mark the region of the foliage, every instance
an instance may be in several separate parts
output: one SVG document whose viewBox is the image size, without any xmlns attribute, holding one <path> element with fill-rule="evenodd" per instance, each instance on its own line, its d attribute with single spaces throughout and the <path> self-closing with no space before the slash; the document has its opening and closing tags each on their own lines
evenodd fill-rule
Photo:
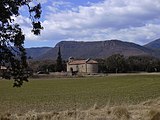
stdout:
<svg viewBox="0 0 160 120">
<path fill-rule="evenodd" d="M 52 60 L 37 61 L 36 59 L 36 61 L 32 60 L 29 60 L 29 66 L 33 71 L 34 72 L 42 71 L 45 72 L 55 72 L 56 68 L 55 69 L 56 65 L 56 62 Z"/>
<path fill-rule="evenodd" d="M 118 72 L 122 73 L 129 72 L 159 72 L 160 70 L 160 60 L 156 58 L 148 56 L 137 56 L 123 57 L 125 56 L 118 54 L 114 54 L 116 55 L 113 55 L 105 59 L 98 59 L 99 67 L 99 72 L 103 72 L 114 73 Z"/>
<path fill-rule="evenodd" d="M 133 56 L 129 57 L 127 60 L 126 58 L 126 62 L 128 66 L 128 71 L 142 71 L 151 72 L 155 72 L 159 71 L 160 63 L 159 65 L 160 61 L 159 59 L 158 59 L 147 56 Z"/>
<path fill-rule="evenodd" d="M 116 55 L 113 55 L 107 58 L 106 64 L 110 72 L 115 72 L 116 73 L 120 72 L 124 72 L 125 64 L 125 60 L 124 56 L 119 54 L 114 54 Z"/>
<path fill-rule="evenodd" d="M 40 18 L 41 12 L 41 5 L 39 4 L 33 7 L 30 7 L 29 3 L 33 1 L 31 0 L 1 0 L 0 3 L 0 48 L 0 66 L 7 66 L 10 71 L 11 69 L 11 75 L 13 76 L 14 80 L 14 86 L 19 87 L 23 84 L 24 81 L 27 81 L 28 76 L 26 72 L 27 64 L 26 59 L 26 52 L 24 48 L 24 43 L 25 37 L 19 24 L 15 22 L 14 17 L 16 17 L 20 15 L 19 9 L 23 6 L 27 6 L 29 11 L 29 16 L 31 20 L 33 28 L 32 31 L 35 35 L 39 35 L 40 33 L 41 28 L 42 30 L 41 23 L 37 20 Z"/>
<path fill-rule="evenodd" d="M 63 69 L 62 60 L 60 47 L 59 46 L 58 53 L 58 54 L 56 62 L 56 70 L 57 72 L 61 72 Z"/>
<path fill-rule="evenodd" d="M 44 72 L 56 72 L 56 61 L 54 60 L 39 60 L 41 61 L 35 60 L 29 60 L 29 68 L 33 70 L 33 72 L 43 71 Z M 64 61 L 62 61 L 62 67 L 63 69 L 61 70 L 66 71 L 66 62 Z"/>
<path fill-rule="evenodd" d="M 96 59 L 96 60 L 98 63 L 98 72 L 100 73 L 104 73 L 108 72 L 107 69 L 108 71 L 106 64 L 106 60 L 104 59 Z"/>
</svg>

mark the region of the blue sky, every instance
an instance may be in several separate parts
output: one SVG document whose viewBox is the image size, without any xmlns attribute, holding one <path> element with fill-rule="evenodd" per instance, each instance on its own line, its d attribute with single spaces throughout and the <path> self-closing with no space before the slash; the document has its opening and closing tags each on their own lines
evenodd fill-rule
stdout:
<svg viewBox="0 0 160 120">
<path fill-rule="evenodd" d="M 106 40 L 117 39 L 125 41 L 132 42 L 143 45 L 156 39 L 160 37 L 160 0 L 141 0 L 143 1 L 137 0 L 38 0 L 42 5 L 42 12 L 43 10 L 41 21 L 44 28 L 40 36 L 34 36 L 31 32 L 31 23 L 28 17 L 25 7 L 22 7 L 21 10 L 22 15 L 19 16 L 15 21 L 19 23 L 23 29 L 26 37 L 25 47 L 36 47 L 47 46 L 54 47 L 58 42 L 63 41 L 97 41 Z M 36 3 L 32 3 L 33 5 Z"/>
</svg>

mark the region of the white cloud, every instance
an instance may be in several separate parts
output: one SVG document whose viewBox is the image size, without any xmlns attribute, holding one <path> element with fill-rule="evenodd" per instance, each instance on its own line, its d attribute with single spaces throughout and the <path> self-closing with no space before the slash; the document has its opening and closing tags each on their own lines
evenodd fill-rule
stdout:
<svg viewBox="0 0 160 120">
<path fill-rule="evenodd" d="M 48 3 L 46 2 L 49 0 L 38 0 L 36 1 L 42 4 Z"/>
<path fill-rule="evenodd" d="M 134 27 L 123 29 L 118 30 L 116 31 L 117 30 L 113 31 L 115 30 L 109 32 L 108 35 L 110 36 L 107 36 L 111 39 L 113 38 L 127 41 L 132 42 L 139 43 L 137 44 L 142 44 L 150 42 L 152 40 L 154 40 L 158 38 L 159 37 L 160 25 L 148 24 L 147 25 L 140 27 Z"/>
<path fill-rule="evenodd" d="M 150 41 L 160 37 L 160 18 L 159 14 L 160 10 L 160 0 L 142 0 L 144 1 L 136 0 L 106 0 L 102 2 L 90 4 L 90 6 L 81 6 L 75 7 L 72 3 L 60 1 L 58 2 L 52 2 L 52 4 L 47 6 L 48 11 L 44 11 L 46 12 L 45 20 L 41 24 L 45 27 L 40 37 L 35 37 L 29 32 L 27 27 L 26 38 L 28 40 L 53 40 L 54 42 L 58 42 L 62 40 L 91 40 L 89 41 L 95 40 L 118 39 L 143 44 Z"/>
<path fill-rule="evenodd" d="M 72 3 L 68 2 L 64 1 L 66 2 L 62 1 L 53 1 L 51 5 L 47 6 L 47 8 L 49 11 L 50 13 L 51 11 L 51 14 L 64 11 L 65 10 L 71 9 L 73 5 Z"/>
</svg>

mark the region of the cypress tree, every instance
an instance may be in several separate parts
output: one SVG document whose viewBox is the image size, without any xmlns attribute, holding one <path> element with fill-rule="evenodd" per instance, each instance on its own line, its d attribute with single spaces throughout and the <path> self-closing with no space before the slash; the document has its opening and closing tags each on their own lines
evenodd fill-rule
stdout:
<svg viewBox="0 0 160 120">
<path fill-rule="evenodd" d="M 56 70 L 57 72 L 61 72 L 63 69 L 62 60 L 60 47 L 59 46 L 58 53 L 58 54 L 56 62 Z"/>
</svg>

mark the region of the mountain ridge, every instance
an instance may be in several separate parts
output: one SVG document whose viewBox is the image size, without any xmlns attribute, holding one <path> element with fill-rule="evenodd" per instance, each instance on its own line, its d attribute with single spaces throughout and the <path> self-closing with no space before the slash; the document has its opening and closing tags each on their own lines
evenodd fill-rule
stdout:
<svg viewBox="0 0 160 120">
<path fill-rule="evenodd" d="M 156 51 L 147 47 L 148 46 L 142 46 L 134 43 L 128 42 L 124 42 L 120 40 L 107 40 L 103 41 L 94 41 L 90 42 L 78 41 L 62 41 L 56 44 L 55 47 L 51 48 L 52 47 L 45 48 L 37 53 L 38 49 L 33 52 L 37 55 L 33 58 L 39 60 L 50 59 L 54 59 L 54 61 L 57 57 L 58 49 L 59 46 L 61 48 L 61 52 L 63 60 L 64 59 L 68 59 L 70 56 L 81 59 L 90 58 L 94 58 L 92 59 L 99 58 L 106 58 L 114 54 L 121 54 L 128 57 L 129 56 L 140 56 L 138 55 L 149 56 L 160 57 L 160 56 L 159 52 Z M 30 54 L 31 56 L 31 53 Z M 39 54 L 41 55 L 38 55 Z"/>
<path fill-rule="evenodd" d="M 27 56 L 28 57 L 32 57 L 30 58 L 35 59 L 46 53 L 47 51 L 51 49 L 51 47 L 33 47 L 31 48 L 26 48 Z"/>
<path fill-rule="evenodd" d="M 145 47 L 156 50 L 160 50 L 160 38 L 158 39 L 157 39 L 149 43 L 148 43 L 145 45 L 143 46 Z"/>
</svg>

